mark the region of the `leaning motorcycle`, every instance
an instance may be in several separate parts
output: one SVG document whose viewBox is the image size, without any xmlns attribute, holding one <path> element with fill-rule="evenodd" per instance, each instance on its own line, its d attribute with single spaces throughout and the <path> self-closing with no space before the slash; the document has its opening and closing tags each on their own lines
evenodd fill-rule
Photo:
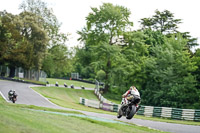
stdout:
<svg viewBox="0 0 200 133">
<path fill-rule="evenodd" d="M 125 105 L 121 105 L 123 106 L 121 109 L 122 113 L 120 114 L 123 114 L 118 117 L 119 118 L 121 117 L 124 116 L 128 119 L 132 119 L 133 117 L 136 113 L 138 109 L 136 108 L 138 108 L 138 104 L 139 104 L 141 99 L 139 95 L 130 94 L 132 95 L 128 96 L 130 98 L 127 98 L 128 102 L 129 103 Z"/>
</svg>

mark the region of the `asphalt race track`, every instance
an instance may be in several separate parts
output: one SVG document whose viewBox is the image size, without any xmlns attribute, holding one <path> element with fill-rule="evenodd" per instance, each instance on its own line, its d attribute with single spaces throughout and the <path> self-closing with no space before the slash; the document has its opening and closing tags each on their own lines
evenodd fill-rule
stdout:
<svg viewBox="0 0 200 133">
<path fill-rule="evenodd" d="M 69 110 L 73 110 L 74 109 L 69 109 L 58 106 L 52 103 L 46 98 L 42 96 L 30 88 L 28 87 L 32 86 L 36 86 L 34 85 L 29 84 L 14 82 L 12 81 L 0 80 L 0 93 L 7 102 L 11 102 L 8 99 L 8 91 L 11 89 L 15 90 L 17 92 L 18 96 L 16 103 L 17 104 L 21 104 L 34 105 L 39 106 L 52 108 Z M 91 112 L 83 111 L 78 110 L 78 111 L 90 116 L 92 116 L 109 119 L 116 120 L 120 120 L 120 121 L 132 123 L 138 125 L 145 126 L 150 128 L 157 129 L 162 131 L 178 133 L 200 133 L 200 126 L 187 125 L 179 124 L 167 123 L 163 122 L 159 122 L 147 120 L 136 119 L 134 118 L 130 120 L 124 119 L 126 118 L 117 119 L 116 116 L 105 114 L 95 113 Z"/>
</svg>

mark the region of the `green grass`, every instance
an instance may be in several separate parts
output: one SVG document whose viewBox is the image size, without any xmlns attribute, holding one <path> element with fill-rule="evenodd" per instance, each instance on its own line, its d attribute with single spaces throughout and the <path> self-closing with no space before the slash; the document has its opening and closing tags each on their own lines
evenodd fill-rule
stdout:
<svg viewBox="0 0 200 133">
<path fill-rule="evenodd" d="M 118 96 L 118 100 L 116 100 L 115 95 L 116 94 L 113 94 L 107 93 L 102 95 L 108 100 L 112 102 L 117 104 L 121 104 L 122 96 L 120 96 L 122 95 Z"/>
<path fill-rule="evenodd" d="M 81 104 L 79 104 L 80 97 L 86 98 L 87 99 L 94 100 L 98 101 L 98 99 L 95 94 L 94 96 L 94 91 L 90 90 L 81 90 L 68 88 L 60 87 L 32 87 L 33 89 L 49 99 L 52 102 L 58 105 L 63 107 L 75 109 L 80 110 L 95 112 L 99 113 L 103 113 L 115 115 L 117 114 L 113 112 L 104 111 L 104 110 L 87 107 Z"/>
<path fill-rule="evenodd" d="M 48 108 L 46 107 L 41 107 L 33 105 L 29 105 L 17 104 L 12 104 L 9 106 L 13 106 L 26 109 L 40 110 L 45 111 L 50 111 L 55 112 L 66 113 L 79 114 L 83 114 L 83 113 L 76 111 L 71 111 L 59 109 Z"/>
<path fill-rule="evenodd" d="M 87 88 L 93 88 L 96 86 L 93 84 L 88 83 L 72 80 L 67 80 L 61 79 L 47 78 L 46 81 L 47 81 L 51 84 L 55 84 L 57 81 L 59 85 L 64 85 L 65 82 L 68 86 L 72 84 L 73 84 L 73 85 L 78 87 L 83 86 Z"/>
<path fill-rule="evenodd" d="M 51 114 L 43 112 L 37 112 L 32 110 L 26 109 L 30 107 L 29 106 L 23 105 L 24 106 L 8 103 L 5 102 L 1 96 L 0 99 L 0 132 L 3 133 L 13 133 L 11 132 L 20 133 L 53 133 L 107 133 L 105 132 L 114 133 L 130 133 L 128 132 L 137 133 L 161 133 L 160 131 L 149 129 L 145 127 L 133 125 L 126 125 L 114 123 L 103 122 L 86 118 L 73 117 L 60 115 L 58 114 Z M 42 106 L 38 108 L 42 109 Z M 32 108 L 36 108 L 38 107 L 34 107 Z M 46 107 L 45 109 L 42 110 L 46 110 Z"/>
</svg>

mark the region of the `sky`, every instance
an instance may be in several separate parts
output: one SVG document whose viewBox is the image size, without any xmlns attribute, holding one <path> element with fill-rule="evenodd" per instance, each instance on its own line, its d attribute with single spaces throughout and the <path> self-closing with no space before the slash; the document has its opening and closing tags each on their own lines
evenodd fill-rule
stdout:
<svg viewBox="0 0 200 133">
<path fill-rule="evenodd" d="M 152 17 L 155 13 L 156 8 L 160 11 L 168 10 L 174 14 L 174 19 L 182 19 L 183 24 L 179 24 L 179 31 L 184 32 L 189 32 L 192 37 L 198 38 L 198 43 L 200 43 L 200 16 L 199 18 L 200 10 L 200 0 L 42 0 L 49 4 L 50 7 L 53 8 L 54 13 L 57 17 L 58 21 L 62 24 L 61 28 L 61 32 L 66 33 L 70 33 L 69 40 L 67 43 L 68 46 L 71 47 L 79 45 L 77 31 L 79 31 L 87 24 L 85 19 L 91 11 L 91 7 L 98 7 L 105 3 L 111 3 L 114 5 L 120 5 L 128 8 L 131 12 L 130 21 L 134 22 L 134 30 L 141 28 L 139 23 L 140 19 L 145 18 Z M 6 10 L 8 12 L 14 14 L 19 14 L 20 10 L 18 9 L 19 5 L 24 0 L 0 0 L 0 11 Z"/>
</svg>

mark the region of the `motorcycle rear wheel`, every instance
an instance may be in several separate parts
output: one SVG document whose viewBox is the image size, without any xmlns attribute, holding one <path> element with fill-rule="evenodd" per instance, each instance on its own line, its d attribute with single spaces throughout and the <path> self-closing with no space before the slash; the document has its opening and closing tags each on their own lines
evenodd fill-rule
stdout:
<svg viewBox="0 0 200 133">
<path fill-rule="evenodd" d="M 13 97 L 12 102 L 15 103 L 16 99 L 14 98 Z"/>
</svg>

